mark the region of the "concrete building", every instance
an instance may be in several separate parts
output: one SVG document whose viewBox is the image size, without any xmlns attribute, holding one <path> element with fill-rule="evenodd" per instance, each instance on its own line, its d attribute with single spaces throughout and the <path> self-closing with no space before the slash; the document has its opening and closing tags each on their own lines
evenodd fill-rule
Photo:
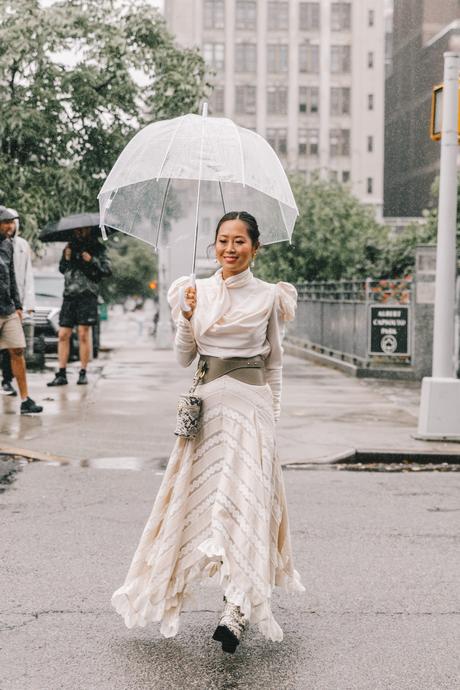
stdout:
<svg viewBox="0 0 460 690">
<path fill-rule="evenodd" d="M 383 156 L 385 41 L 384 6 L 382 0 L 365 0 L 304 2 L 297 0 L 166 0 L 164 8 L 167 24 L 179 43 L 185 46 L 198 46 L 215 74 L 212 79 L 215 86 L 210 105 L 211 114 L 229 117 L 241 125 L 255 130 L 267 138 L 279 155 L 287 170 L 299 170 L 309 177 L 316 174 L 350 184 L 352 190 L 360 200 L 375 207 L 380 216 L 383 204 Z"/>
<path fill-rule="evenodd" d="M 430 188 L 439 171 L 440 153 L 440 144 L 429 139 L 429 128 L 432 86 L 443 82 L 443 53 L 448 50 L 459 50 L 460 26 L 460 0 L 394 0 L 391 69 L 387 72 L 385 103 L 385 156 L 384 179 L 384 216 L 420 216 L 430 201 Z"/>
</svg>

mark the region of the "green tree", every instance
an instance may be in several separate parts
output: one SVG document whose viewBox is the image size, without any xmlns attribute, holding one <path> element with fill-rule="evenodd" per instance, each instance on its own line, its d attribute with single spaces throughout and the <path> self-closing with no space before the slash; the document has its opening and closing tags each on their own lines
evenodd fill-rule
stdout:
<svg viewBox="0 0 460 690">
<path fill-rule="evenodd" d="M 423 213 L 426 223 L 414 223 L 405 228 L 403 232 L 391 236 L 387 245 L 384 262 L 385 268 L 384 273 L 385 277 L 402 276 L 413 273 L 415 269 L 415 254 L 416 246 L 422 244 L 431 244 L 436 245 L 437 241 L 438 211 L 439 185 L 439 176 L 434 180 L 431 190 L 430 199 L 428 207 Z M 457 254 L 460 258 L 460 176 L 457 191 L 458 201 L 457 208 Z"/>
<path fill-rule="evenodd" d="M 152 248 L 129 236 L 118 233 L 109 239 L 109 256 L 111 260 L 113 276 L 102 283 L 102 291 L 104 299 L 109 303 L 123 302 L 129 296 L 138 296 L 142 298 L 153 297 L 155 293 L 148 285 L 157 275 L 157 261 Z"/>
<path fill-rule="evenodd" d="M 16 208 L 22 216 L 24 235 L 35 243 L 39 229 L 48 221 L 68 213 L 96 209 L 96 197 L 104 179 L 123 147 L 139 128 L 151 121 L 197 110 L 199 102 L 208 90 L 204 63 L 198 51 L 177 48 L 159 12 L 144 0 L 126 0 L 122 3 L 114 3 L 110 0 L 62 0 L 44 9 L 38 0 L 0 0 L 0 202 Z"/>
<path fill-rule="evenodd" d="M 266 247 L 261 250 L 256 262 L 256 275 L 269 281 L 282 280 L 292 282 L 337 280 L 367 277 L 374 274 L 376 270 L 381 271 L 380 265 L 383 259 L 387 233 L 386 229 L 375 221 L 372 211 L 362 204 L 342 185 L 317 179 L 308 185 L 301 176 L 294 176 L 290 180 L 300 214 L 295 227 L 292 246 L 285 243 Z"/>
</svg>

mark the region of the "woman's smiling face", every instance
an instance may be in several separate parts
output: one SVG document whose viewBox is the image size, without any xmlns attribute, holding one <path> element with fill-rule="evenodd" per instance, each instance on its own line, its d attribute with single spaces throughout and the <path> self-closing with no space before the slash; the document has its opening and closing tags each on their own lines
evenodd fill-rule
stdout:
<svg viewBox="0 0 460 690">
<path fill-rule="evenodd" d="M 239 219 L 224 221 L 219 229 L 215 245 L 215 249 L 216 257 L 223 270 L 222 274 L 224 279 L 232 275 L 235 275 L 247 269 L 256 252 L 254 248 L 245 223 Z"/>
</svg>

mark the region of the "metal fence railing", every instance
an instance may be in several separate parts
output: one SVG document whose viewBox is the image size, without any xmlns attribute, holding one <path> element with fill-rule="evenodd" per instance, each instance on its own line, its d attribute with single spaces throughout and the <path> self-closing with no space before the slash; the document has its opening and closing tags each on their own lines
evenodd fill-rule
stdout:
<svg viewBox="0 0 460 690">
<path fill-rule="evenodd" d="M 288 330 L 288 336 L 292 339 L 297 340 L 315 350 L 346 360 L 368 366 L 375 359 L 375 355 L 370 355 L 370 306 L 375 305 L 391 308 L 400 305 L 411 308 L 413 287 L 412 279 L 398 280 L 369 280 L 299 283 L 296 287 L 299 295 L 297 317 Z M 398 359 L 405 363 L 410 363 L 410 354 Z M 385 361 L 384 354 L 378 360 Z M 388 359 L 394 362 L 395 355 Z"/>
</svg>

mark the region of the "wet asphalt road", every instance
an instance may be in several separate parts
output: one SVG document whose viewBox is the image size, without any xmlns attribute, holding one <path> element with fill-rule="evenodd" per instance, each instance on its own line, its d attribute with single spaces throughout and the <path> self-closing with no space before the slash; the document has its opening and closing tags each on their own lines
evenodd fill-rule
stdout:
<svg viewBox="0 0 460 690">
<path fill-rule="evenodd" d="M 37 395 L 46 398 L 46 414 L 38 418 L 22 418 L 16 414 L 17 400 L 3 400 L 0 442 L 65 455 L 69 465 L 27 464 L 0 496 L 0 686 L 1 690 L 233 690 L 457 690 L 460 686 L 458 643 L 460 636 L 460 473 L 410 473 L 390 474 L 339 472 L 323 464 L 317 471 L 284 470 L 296 564 L 307 590 L 299 595 L 274 594 L 273 610 L 286 636 L 282 644 L 267 642 L 252 628 L 235 656 L 224 655 L 211 637 L 221 606 L 219 591 L 204 587 L 182 618 L 182 628 L 176 639 L 162 639 L 156 625 L 129 631 L 109 604 L 111 594 L 122 582 L 161 481 L 162 465 L 172 446 L 171 421 L 177 397 L 191 375 L 172 366 L 169 354 L 151 356 L 151 344 L 144 341 L 91 366 L 91 385 L 83 391 L 72 382 L 65 390 L 51 391 L 44 386 L 45 374 L 30 377 Z M 416 395 L 410 388 L 383 389 L 287 358 L 284 412 L 278 431 L 283 460 L 327 457 L 332 451 L 390 436 L 395 443 L 403 442 L 415 424 Z M 120 342 L 125 328 L 119 323 Z"/>
<path fill-rule="evenodd" d="M 256 630 L 250 630 L 235 656 L 224 655 L 211 637 L 221 603 L 218 590 L 204 588 L 182 619 L 182 628 L 176 639 L 162 639 L 156 625 L 129 631 L 108 604 L 112 591 L 121 584 L 162 477 L 158 470 L 106 470 L 32 463 L 19 472 L 16 481 L 0 496 L 1 534 L 0 688 L 7 690 L 162 690 L 247 688 L 253 690 L 374 690 L 381 689 L 454 690 L 460 686 L 458 644 L 460 629 L 459 565 L 460 475 L 436 473 L 370 474 L 323 469 L 315 471 L 285 470 L 296 564 L 307 590 L 298 596 L 275 592 L 273 608 L 286 636 L 282 643 L 266 642 Z"/>
</svg>

